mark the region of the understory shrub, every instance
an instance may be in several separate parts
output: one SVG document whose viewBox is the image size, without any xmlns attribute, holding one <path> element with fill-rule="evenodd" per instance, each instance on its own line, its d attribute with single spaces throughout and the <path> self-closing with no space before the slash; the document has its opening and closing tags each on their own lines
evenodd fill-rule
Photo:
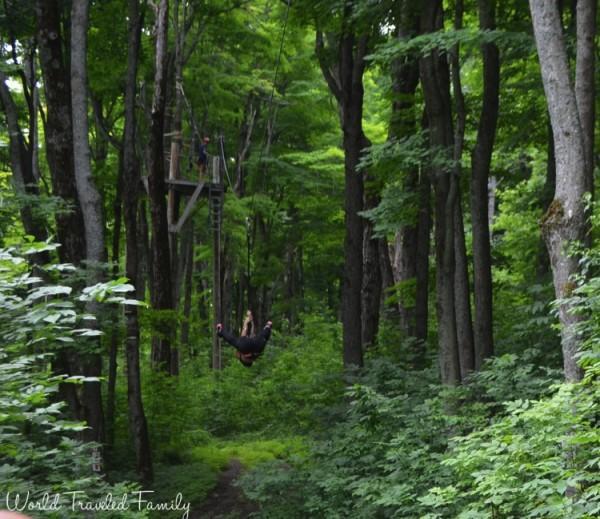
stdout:
<svg viewBox="0 0 600 519">
<path fill-rule="evenodd" d="M 36 275 L 25 258 L 35 253 L 54 250 L 54 245 L 30 243 L 24 246 L 0 249 L 0 493 L 3 507 L 18 508 L 33 517 L 81 517 L 83 513 L 75 502 L 95 502 L 111 493 L 117 499 L 127 493 L 129 499 L 138 488 L 130 483 L 109 484 L 92 469 L 95 444 L 80 442 L 79 434 L 87 425 L 66 418 L 65 407 L 58 394 L 59 382 L 83 384 L 83 377 L 54 376 L 51 370 L 52 358 L 67 346 L 81 355 L 93 348 L 85 339 L 100 332 L 88 328 L 80 310 L 81 303 L 89 299 L 123 302 L 122 297 L 113 295 L 130 290 L 121 280 L 98 285 L 77 295 L 69 284 L 62 283 L 63 273 L 75 270 L 69 265 L 36 266 Z M 105 513 L 104 517 L 144 517 L 146 512 L 132 509 Z M 57 499 L 54 509 L 36 510 L 28 506 L 41 503 L 46 493 L 52 502 Z"/>
<path fill-rule="evenodd" d="M 513 425 L 530 419 L 521 432 L 511 431 L 513 445 L 529 456 L 527 470 L 521 469 L 524 479 L 515 478 L 512 486 L 545 478 L 558 495 L 566 479 L 568 470 L 552 472 L 553 464 L 564 461 L 556 452 L 566 440 L 566 433 L 576 426 L 590 430 L 583 415 L 576 420 L 564 413 L 567 402 L 564 390 L 555 385 L 560 376 L 556 370 L 538 368 L 516 355 L 508 355 L 491 360 L 468 384 L 453 389 L 437 385 L 435 370 L 417 372 L 400 370 L 396 365 L 381 359 L 370 363 L 361 379 L 346 392 L 347 408 L 342 420 L 324 435 L 314 439 L 308 456 L 263 465 L 245 476 L 241 483 L 247 495 L 261 503 L 261 517 L 400 517 L 459 517 L 492 517 L 494 512 L 485 489 L 494 488 L 485 478 L 477 479 L 467 462 L 470 458 L 484 473 L 513 463 L 515 471 L 520 459 L 501 447 Z M 524 513 L 541 509 L 539 494 L 521 492 L 504 509 L 516 515 L 496 515 L 500 517 L 525 517 Z M 522 411 L 546 405 L 548 409 L 531 415 Z M 489 444 L 499 446 L 495 457 Z M 503 495 L 509 501 L 511 493 L 506 487 Z M 520 499 L 528 496 L 530 500 L 528 507 Z M 562 418 L 552 421 L 552 416 L 560 412 Z M 585 479 L 586 469 L 576 477 Z M 539 427 L 543 438 L 536 435 Z M 541 448 L 547 444 L 556 448 Z M 572 510 L 562 507 L 562 513 Z"/>
</svg>

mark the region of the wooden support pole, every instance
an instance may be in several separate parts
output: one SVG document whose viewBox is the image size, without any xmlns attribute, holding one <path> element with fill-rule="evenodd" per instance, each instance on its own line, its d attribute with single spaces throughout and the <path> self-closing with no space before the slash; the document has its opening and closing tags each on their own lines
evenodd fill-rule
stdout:
<svg viewBox="0 0 600 519">
<path fill-rule="evenodd" d="M 173 138 L 172 136 L 171 145 L 169 171 L 169 179 L 174 180 L 178 178 L 179 166 L 179 156 L 181 137 L 180 132 L 172 132 Z M 170 226 L 175 224 L 177 215 L 175 215 L 176 199 L 176 195 L 175 191 L 171 189 L 168 194 L 168 223 Z"/>
<path fill-rule="evenodd" d="M 217 170 L 213 169 L 213 181 L 216 180 L 219 182 L 213 182 L 214 188 L 210 195 L 210 203 L 213 237 L 213 303 L 214 321 L 213 332 L 212 365 L 213 369 L 222 369 L 222 360 L 220 340 L 216 333 L 216 324 L 223 322 L 222 306 L 221 265 L 221 224 L 223 192 L 223 182 L 222 173 L 216 161 Z"/>
<path fill-rule="evenodd" d="M 196 204 L 201 193 L 204 188 L 204 183 L 202 182 L 197 185 L 195 190 L 187 204 L 182 215 L 176 224 L 170 224 L 169 229 L 171 233 L 179 233 L 188 217 L 190 216 Z M 171 189 L 170 193 L 175 190 Z"/>
</svg>

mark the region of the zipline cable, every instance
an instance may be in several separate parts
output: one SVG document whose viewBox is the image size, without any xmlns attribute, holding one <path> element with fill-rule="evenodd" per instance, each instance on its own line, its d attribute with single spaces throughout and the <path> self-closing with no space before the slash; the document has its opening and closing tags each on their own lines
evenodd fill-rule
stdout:
<svg viewBox="0 0 600 519">
<path fill-rule="evenodd" d="M 283 53 L 286 33 L 287 29 L 291 4 L 291 0 L 287 0 L 286 5 L 286 9 L 284 21 L 276 63 L 274 77 L 271 92 L 269 99 L 269 105 L 267 113 L 267 123 L 265 129 L 265 135 L 263 139 L 263 145 L 261 149 L 257 163 L 259 167 L 262 161 L 268 138 L 269 124 L 271 117 L 273 106 L 273 101 L 281 62 L 281 58 Z M 254 211 L 256 190 L 255 190 L 252 197 L 251 212 L 252 214 Z M 262 172 L 262 183 L 264 188 L 264 182 L 266 178 L 266 164 L 265 168 Z M 272 125 L 274 128 L 274 121 Z"/>
<path fill-rule="evenodd" d="M 274 96 L 284 48 L 285 39 L 288 23 L 291 4 L 291 0 L 287 0 L 284 22 L 281 35 L 279 49 L 277 57 L 273 82 L 271 92 L 269 98 L 269 104 L 267 114 L 267 119 L 263 141 L 257 164 L 260 167 L 267 144 L 268 138 L 269 126 L 272 115 Z M 251 277 L 251 266 L 250 257 L 253 246 L 253 241 L 251 238 L 250 219 L 247 218 L 246 230 L 247 236 L 247 271 L 246 275 L 249 284 Z M 262 171 L 261 182 L 263 188 L 264 188 L 267 172 L 267 167 L 265 163 L 265 167 Z M 255 209 L 255 204 L 256 190 L 255 188 L 252 198 L 250 213 L 252 215 Z M 271 128 L 274 129 L 274 120 L 271 124 Z M 248 306 L 250 306 L 250 301 L 248 300 Z M 248 290 L 248 298 L 250 295 Z"/>
</svg>

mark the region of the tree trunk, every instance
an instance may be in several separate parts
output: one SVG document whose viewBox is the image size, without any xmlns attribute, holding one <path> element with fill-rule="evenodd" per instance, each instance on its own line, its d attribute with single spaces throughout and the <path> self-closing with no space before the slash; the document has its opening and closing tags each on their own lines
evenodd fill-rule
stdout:
<svg viewBox="0 0 600 519">
<path fill-rule="evenodd" d="M 152 286 L 151 296 L 152 308 L 156 311 L 173 310 L 172 277 L 169 244 L 169 236 L 167 220 L 166 195 L 163 140 L 166 98 L 166 71 L 168 16 L 168 0 L 160 0 L 157 4 L 156 12 L 155 33 L 156 37 L 155 54 L 154 92 L 152 105 L 149 147 L 150 151 L 149 196 L 151 207 L 152 235 Z M 171 343 L 174 331 L 173 319 L 162 317 L 161 322 L 161 336 L 152 337 L 152 359 L 154 367 L 171 374 Z"/>
<path fill-rule="evenodd" d="M 472 154 L 471 206 L 472 222 L 473 248 L 474 305 L 475 311 L 475 369 L 480 370 L 484 360 L 494 354 L 493 331 L 493 304 L 490 237 L 488 207 L 488 187 L 490 172 L 490 166 L 497 125 L 499 98 L 500 64 L 498 47 L 492 43 L 482 44 L 483 63 L 483 98 L 476 144 Z M 495 0 L 479 0 L 479 22 L 481 30 L 495 30 Z"/>
<path fill-rule="evenodd" d="M 82 223 L 83 218 L 76 190 L 73 161 L 73 135 L 71 113 L 70 75 L 65 64 L 59 2 L 55 0 L 36 0 L 37 36 L 40 61 L 44 82 L 46 105 L 46 115 L 45 136 L 47 160 L 51 175 L 54 195 L 60 197 L 72 207 L 71 211 L 57 213 L 56 218 L 58 240 L 61 246 L 58 250 L 60 260 L 78 265 L 85 257 L 86 248 L 84 229 Z"/>
<path fill-rule="evenodd" d="M 560 300 L 570 296 L 575 285 L 571 277 L 578 272 L 578 259 L 567 252 L 567 244 L 585 239 L 585 223 L 584 196 L 588 183 L 586 177 L 587 172 L 585 138 L 579 116 L 575 92 L 571 83 L 566 48 L 558 8 L 555 3 L 542 0 L 529 0 L 542 76 L 553 132 L 556 162 L 556 186 L 554 198 L 542 221 L 542 230 L 548 249 L 551 262 L 556 297 Z M 571 313 L 571 306 L 563 301 L 559 306 L 559 315 L 565 377 L 567 381 L 573 382 L 581 379 L 582 372 L 575 359 L 581 343 L 573 327 L 581 318 Z"/>
<path fill-rule="evenodd" d="M 390 254 L 390 247 L 386 238 L 378 239 L 379 268 L 381 273 L 381 283 L 382 287 L 381 296 L 381 302 L 385 315 L 390 317 L 397 316 L 398 312 L 398 307 L 395 301 L 388 303 L 388 299 L 392 292 L 395 284 L 394 275 Z"/>
<path fill-rule="evenodd" d="M 342 84 L 343 143 L 345 154 L 345 224 L 346 230 L 344 246 L 345 261 L 343 285 L 343 322 L 344 366 L 363 366 L 361 311 L 361 289 L 363 274 L 363 257 L 362 253 L 363 223 L 359 213 L 362 209 L 363 201 L 363 177 L 356 171 L 363 147 L 362 114 L 363 93 L 362 78 L 364 52 L 357 48 L 357 56 L 354 55 L 354 35 L 348 35 L 343 38 L 340 57 L 341 75 L 345 77 Z M 355 83 L 354 76 L 361 76 Z M 366 49 L 366 40 L 362 45 Z"/>
<path fill-rule="evenodd" d="M 221 195 L 212 195 L 209 201 L 210 205 L 212 234 L 213 242 L 213 256 L 212 260 L 213 272 L 213 282 L 212 286 L 213 298 L 213 324 L 223 323 L 223 269 L 222 271 L 221 226 L 222 200 Z M 220 341 L 217 335 L 215 328 L 213 328 L 212 364 L 212 369 L 222 369 L 222 351 Z"/>
<path fill-rule="evenodd" d="M 594 43 L 596 34 L 596 18 L 597 4 L 596 0 L 576 0 L 576 31 L 577 37 L 575 83 L 575 93 L 580 122 L 582 130 L 586 163 L 586 180 L 585 191 L 594 195 L 594 140 L 595 118 L 595 56 L 596 48 Z"/>
<path fill-rule="evenodd" d="M 455 306 L 455 221 L 455 206 L 457 202 L 458 185 L 453 169 L 446 165 L 433 164 L 432 169 L 435 192 L 435 207 L 436 277 L 436 304 L 438 323 L 438 335 L 441 378 L 443 383 L 452 385 L 460 382 Z M 452 159 L 453 137 L 448 64 L 446 57 L 441 51 L 435 50 L 430 54 L 421 58 L 420 69 L 427 115 L 431 148 L 439 154 L 444 154 L 445 161 Z M 441 0 L 429 0 L 424 6 L 421 18 L 423 33 L 435 32 L 443 27 L 443 14 Z"/>
<path fill-rule="evenodd" d="M 136 288 L 136 297 L 141 298 L 138 252 L 138 230 L 137 225 L 139 184 L 139 164 L 135 149 L 136 137 L 135 106 L 137 70 L 138 64 L 143 14 L 139 8 L 139 0 L 128 0 L 128 50 L 126 83 L 124 100 L 125 108 L 123 147 L 124 218 L 126 233 L 126 275 Z M 142 401 L 139 352 L 140 336 L 137 307 L 128 304 L 125 308 L 126 330 L 126 349 L 128 394 L 129 426 L 134 446 L 137 473 L 143 483 L 151 482 L 153 476 L 153 471 L 148 429 Z"/>
<path fill-rule="evenodd" d="M 246 189 L 245 168 L 244 164 L 248 157 L 250 149 L 251 141 L 256 121 L 259 113 L 260 105 L 260 101 L 256 99 L 251 92 L 248 96 L 244 113 L 244 119 L 240 128 L 238 149 L 236 157 L 236 176 L 234 191 L 238 197 L 244 197 Z"/>
<path fill-rule="evenodd" d="M 378 331 L 381 305 L 382 277 L 380 266 L 379 249 L 379 239 L 373 236 L 374 231 L 372 222 L 365 222 L 364 226 L 363 245 L 363 278 L 361 312 L 362 321 L 361 325 L 362 331 L 362 343 L 365 348 L 375 345 Z M 379 202 L 379 197 L 365 196 L 365 208 L 372 208 L 377 206 Z"/>
<path fill-rule="evenodd" d="M 538 203 L 543 213 L 547 211 L 553 199 L 556 185 L 556 165 L 553 134 L 551 125 L 548 118 L 547 129 L 548 134 L 547 139 L 547 154 L 546 173 L 544 185 L 542 189 L 539 193 Z M 536 271 L 539 282 L 543 283 L 548 280 L 549 275 L 551 271 L 549 254 L 543 236 L 540 239 Z"/>
<path fill-rule="evenodd" d="M 462 204 L 460 190 L 460 180 L 462 176 L 462 169 L 461 162 L 464 144 L 464 136 L 466 124 L 466 110 L 460 74 L 460 46 L 457 42 L 450 51 L 450 60 L 452 83 L 455 103 L 456 121 L 454 135 L 454 173 L 457 184 L 457 192 L 454 213 L 455 280 L 454 278 L 456 324 L 458 349 L 461 376 L 463 380 L 474 368 L 474 344 L 470 296 L 470 290 L 464 228 Z M 463 13 L 464 6 L 462 0 L 456 0 L 455 7 L 454 28 L 458 31 L 462 29 Z"/>
<path fill-rule="evenodd" d="M 121 323 L 119 322 L 120 310 L 119 305 L 114 305 L 115 307 L 111 310 L 113 322 L 110 333 L 109 359 L 108 366 L 107 396 L 106 413 L 106 442 L 110 449 L 114 446 L 116 391 L 116 385 L 118 362 L 118 345 L 120 341 Z M 113 207 L 114 217 L 114 224 L 112 244 L 112 274 L 114 278 L 118 277 L 120 271 L 119 266 L 121 238 L 122 214 L 123 180 L 123 152 L 122 147 L 119 152 L 117 188 Z"/>
<path fill-rule="evenodd" d="M 464 380 L 467 375 L 475 369 L 475 357 L 469 281 L 463 214 L 460 194 L 460 190 L 457 186 L 457 196 L 454 219 L 455 261 L 455 305 L 457 337 L 461 379 Z"/>
<path fill-rule="evenodd" d="M 180 0 L 175 0 L 173 7 L 174 37 L 175 42 L 174 57 L 174 82 L 173 87 L 174 99 L 173 117 L 171 131 L 171 150 L 169 168 L 169 178 L 175 179 L 180 177 L 180 158 L 182 146 L 183 93 L 183 73 L 184 59 L 185 23 L 187 11 L 187 1 L 182 2 L 183 12 L 180 16 Z M 180 265 L 185 258 L 179 258 L 180 253 L 178 239 L 178 233 L 169 232 L 170 244 L 170 258 L 172 270 L 172 277 L 173 303 L 174 309 L 178 308 L 179 304 L 182 276 Z M 176 224 L 179 210 L 179 195 L 173 190 L 168 191 L 168 226 Z M 179 352 L 175 344 L 171 344 L 171 374 L 176 376 L 179 372 Z M 181 249 L 185 248 L 182 242 Z"/>
<path fill-rule="evenodd" d="M 13 183 L 16 194 L 21 198 L 25 195 L 38 196 L 39 192 L 37 181 L 33 173 L 33 156 L 32 147 L 34 139 L 27 146 L 19 124 L 18 111 L 6 82 L 8 78 L 4 72 L 0 70 L 0 103 L 6 116 L 9 138 L 9 149 Z M 25 200 L 19 200 L 21 218 L 25 232 L 34 237 L 38 241 L 45 241 L 47 237 L 44 221 L 33 213 L 31 203 Z M 46 263 L 50 260 L 47 252 L 34 255 L 34 261 L 38 263 Z"/>
<path fill-rule="evenodd" d="M 76 188 L 73 161 L 73 137 L 71 115 L 70 75 L 67 69 L 64 54 L 61 24 L 61 8 L 58 0 L 37 0 L 35 6 L 39 57 L 43 78 L 46 106 L 46 114 L 44 131 L 47 163 L 51 174 L 53 194 L 67 203 L 72 210 L 56 213 L 56 225 L 58 241 L 61 245 L 58 250 L 60 261 L 80 265 L 86 254 L 85 234 L 82 222 L 82 215 Z M 81 373 L 74 351 L 69 349 L 56 356 L 53 360 L 52 367 L 54 372 L 71 376 Z M 84 419 L 83 410 L 76 388 L 73 384 L 60 384 L 59 389 L 61 398 L 68 402 L 74 417 L 79 420 Z"/>
<path fill-rule="evenodd" d="M 419 80 L 419 67 L 417 59 L 404 57 L 393 61 L 392 66 L 392 90 L 393 94 L 392 115 L 390 123 L 389 138 L 400 141 L 415 134 L 417 129 L 416 106 L 415 94 Z M 394 261 L 395 279 L 396 283 L 403 284 L 402 293 L 406 293 L 407 285 L 411 280 L 415 280 L 417 273 L 417 262 L 418 220 L 413 223 L 403 225 L 396 235 Z M 417 10 L 406 1 L 399 4 L 399 11 L 396 16 L 398 25 L 397 38 L 401 40 L 415 36 L 419 29 L 419 19 Z M 406 301 L 399 300 L 400 324 L 401 328 L 407 336 L 414 336 L 416 328 L 416 307 L 414 303 L 419 287 L 415 287 L 414 294 L 407 294 Z M 406 193 L 414 193 L 418 190 L 419 180 L 419 173 L 418 168 L 414 167 L 404 173 L 403 188 Z"/>
<path fill-rule="evenodd" d="M 419 208 L 417 228 L 416 261 L 416 292 L 415 315 L 415 337 L 419 342 L 419 346 L 414 365 L 418 368 L 424 367 L 425 362 L 426 344 L 428 332 L 429 302 L 429 260 L 431 236 L 431 185 L 428 172 L 421 172 L 418 190 Z"/>
<path fill-rule="evenodd" d="M 185 256 L 185 267 L 183 285 L 184 290 L 183 315 L 183 321 L 181 327 L 181 343 L 182 347 L 187 347 L 189 356 L 192 356 L 192 349 L 190 346 L 190 340 L 189 336 L 191 312 L 193 275 L 194 269 L 194 230 L 193 219 L 190 223 L 190 235 L 187 247 L 183 252 Z"/>
<path fill-rule="evenodd" d="M 149 282 L 152 269 L 152 255 L 150 249 L 149 230 L 146 206 L 146 200 L 143 198 L 138 200 L 138 218 L 137 222 L 138 248 L 138 282 L 136 289 L 140 299 L 145 301 L 146 295 L 147 285 L 150 286 L 150 300 L 152 297 L 151 293 L 152 287 Z M 138 171 L 140 166 L 138 162 Z"/>
<path fill-rule="evenodd" d="M 347 26 L 345 31 L 340 37 L 335 64 L 328 63 L 324 54 L 324 39 L 321 33 L 317 32 L 317 53 L 324 76 L 339 105 L 345 156 L 345 231 L 344 252 L 345 258 L 342 288 L 342 311 L 344 351 L 343 358 L 345 367 L 357 366 L 362 368 L 363 362 L 361 305 L 361 291 L 363 275 L 363 221 L 359 214 L 363 205 L 363 177 L 358 173 L 357 168 L 363 149 L 367 142 L 362 129 L 362 117 L 364 92 L 362 79 L 366 63 L 364 59 L 367 52 L 368 36 L 358 36 Z M 352 8 L 350 1 L 344 4 L 344 26 L 351 24 Z"/>
<path fill-rule="evenodd" d="M 87 67 L 86 63 L 87 45 L 87 32 L 89 5 L 88 0 L 73 0 L 71 15 L 71 97 L 73 129 L 73 152 L 74 170 L 78 197 L 82 209 L 85 233 L 86 253 L 86 268 L 88 272 L 88 283 L 95 284 L 103 278 L 102 267 L 106 259 L 101 197 L 93 181 L 90 158 L 87 92 Z M 104 421 L 100 382 L 84 382 L 83 391 L 83 401 L 86 420 L 91 429 L 90 440 L 102 443 L 104 439 Z M 101 377 L 102 361 L 99 354 L 89 354 L 84 359 L 84 376 Z M 98 315 L 100 308 L 97 303 L 91 302 L 86 305 L 87 312 Z"/>
</svg>

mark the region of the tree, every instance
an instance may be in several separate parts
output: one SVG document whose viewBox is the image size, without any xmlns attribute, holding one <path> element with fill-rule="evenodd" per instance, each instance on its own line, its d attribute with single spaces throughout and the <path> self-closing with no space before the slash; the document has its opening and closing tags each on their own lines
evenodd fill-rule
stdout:
<svg viewBox="0 0 600 519">
<path fill-rule="evenodd" d="M 493 355 L 494 349 L 493 337 L 491 253 L 488 217 L 488 185 L 491 159 L 497 125 L 499 98 L 500 68 L 499 52 L 495 43 L 484 43 L 482 47 L 483 61 L 483 98 L 476 143 L 472 153 L 471 205 L 473 236 L 473 268 L 475 323 L 475 368 L 480 369 L 485 359 Z M 495 0 L 479 0 L 479 23 L 481 30 L 495 30 Z"/>
<path fill-rule="evenodd" d="M 448 165 L 452 156 L 453 136 L 449 70 L 445 53 L 436 49 L 420 59 L 420 71 L 428 123 L 430 145 L 433 151 L 439 155 L 437 163 L 432 166 L 432 181 L 435 193 L 436 295 L 436 305 L 438 324 L 439 355 L 442 383 L 453 385 L 461 381 L 458 351 L 458 343 L 455 307 L 455 208 L 458 198 L 458 181 L 452 167 Z M 442 27 L 443 15 L 442 3 L 438 0 L 430 0 L 424 4 L 421 16 L 422 33 L 428 33 L 438 30 Z"/>
<path fill-rule="evenodd" d="M 89 6 L 88 0 L 74 0 L 72 4 L 71 21 L 71 87 L 73 162 L 77 192 L 83 215 L 85 235 L 88 281 L 91 286 L 102 279 L 101 265 L 105 260 L 104 224 L 102 213 L 102 200 L 92 178 L 90 159 L 88 114 L 87 93 L 87 33 Z M 100 442 L 104 442 L 104 420 L 100 380 L 93 382 L 84 382 L 83 394 L 84 416 L 93 433 L 88 439 Z M 98 352 L 83 356 L 83 374 L 88 377 L 100 377 L 102 370 L 102 360 Z M 97 315 L 100 306 L 94 303 L 87 303 L 87 311 Z"/>
<path fill-rule="evenodd" d="M 569 251 L 569 246 L 575 242 L 584 243 L 586 230 L 585 195 L 589 186 L 588 174 L 589 168 L 586 150 L 586 131 L 582 125 L 579 112 L 586 104 L 585 96 L 594 89 L 588 84 L 594 79 L 589 73 L 590 62 L 587 46 L 593 46 L 594 36 L 594 25 L 583 21 L 578 25 L 577 44 L 585 50 L 578 50 L 577 65 L 579 82 L 577 90 L 572 86 L 564 36 L 557 3 L 540 0 L 529 0 L 544 89 L 553 132 L 556 168 L 556 184 L 554 198 L 543 218 L 542 230 L 550 256 L 555 292 L 559 305 L 559 315 L 565 377 L 567 381 L 578 381 L 583 374 L 576 361 L 580 342 L 574 328 L 580 317 L 571 313 L 571 305 L 563 300 L 571 294 L 575 286 L 572 278 L 579 270 L 577 257 Z M 593 1 L 581 0 L 581 13 L 586 12 L 585 5 L 593 12 Z M 582 66 L 587 69 L 585 75 L 581 70 Z"/>
<path fill-rule="evenodd" d="M 18 199 L 21 218 L 25 232 L 39 241 L 45 241 L 48 235 L 46 218 L 36 207 L 40 193 L 39 184 L 40 174 L 38 160 L 38 119 L 39 97 L 37 83 L 36 61 L 37 47 L 33 36 L 35 19 L 31 5 L 4 2 L 2 6 L 2 29 L 7 36 L 2 54 L 6 68 L 0 71 L 0 105 L 6 118 L 6 126 L 8 130 L 9 152 L 13 186 Z M 22 96 L 12 91 L 7 83 L 9 78 L 18 79 L 22 90 Z M 33 256 L 32 260 L 40 265 L 46 263 L 51 259 L 46 251 Z M 24 100 L 24 110 L 21 101 Z"/>
<path fill-rule="evenodd" d="M 155 56 L 154 89 L 151 112 L 151 122 L 149 143 L 150 169 L 148 178 L 152 227 L 152 288 L 151 293 L 152 309 L 160 311 L 173 309 L 172 277 L 167 216 L 164 158 L 164 138 L 167 77 L 168 0 L 160 0 L 156 6 L 155 33 Z M 161 337 L 153 337 L 152 356 L 153 362 L 160 369 L 170 373 L 172 365 L 171 351 L 172 327 L 172 320 L 161 316 Z"/>
<path fill-rule="evenodd" d="M 465 238 L 465 233 L 460 182 L 462 171 L 461 161 L 463 152 L 467 117 L 465 100 L 462 87 L 459 56 L 460 44 L 456 41 L 449 53 L 449 57 L 455 110 L 456 114 L 454 129 L 453 147 L 454 175 L 458 184 L 454 213 L 454 252 L 455 256 L 454 281 L 454 292 L 456 329 L 458 344 L 458 354 L 461 378 L 464 379 L 475 367 L 474 343 L 470 294 L 469 272 Z M 462 0 L 457 0 L 455 4 L 454 27 L 456 31 L 462 30 L 463 26 L 464 6 Z"/>
<path fill-rule="evenodd" d="M 58 213 L 56 217 L 58 239 L 61 244 L 59 255 L 61 261 L 81 265 L 87 256 L 86 229 L 81 224 L 83 217 L 75 176 L 70 72 L 67 67 L 68 48 L 63 40 L 61 19 L 62 11 L 60 3 L 55 0 L 36 2 L 37 35 L 40 62 L 43 75 L 46 106 L 44 131 L 46 142 L 46 156 L 52 179 L 53 192 L 71 206 L 68 211 Z M 72 411 L 78 419 L 89 419 L 91 428 L 84 433 L 88 439 L 102 442 L 104 431 L 101 394 L 98 382 L 85 382 L 82 402 L 71 384 L 62 384 L 61 389 L 64 398 L 68 401 Z M 57 356 L 53 367 L 57 373 L 73 375 L 80 373 L 98 377 L 102 361 L 96 353 L 85 357 L 82 361 L 73 350 L 66 350 Z M 89 245 L 94 254 L 103 253 L 103 247 L 98 247 L 98 237 L 94 237 L 94 243 Z M 86 159 L 79 156 L 83 164 Z"/>
<path fill-rule="evenodd" d="M 59 251 L 61 261 L 79 264 L 85 257 L 86 247 L 84 230 L 81 224 L 83 218 L 78 198 L 74 174 L 73 157 L 73 133 L 72 128 L 70 74 L 67 68 L 61 20 L 61 6 L 57 0 L 42 1 L 36 0 L 37 40 L 39 51 L 39 59 L 43 76 L 46 110 L 44 129 L 47 160 L 51 175 L 54 195 L 60 197 L 70 206 L 70 210 L 57 213 L 56 218 L 58 240 L 62 245 Z"/>
<path fill-rule="evenodd" d="M 74 171 L 78 195 L 83 215 L 86 246 L 86 259 L 88 263 L 94 262 L 93 268 L 99 268 L 99 263 L 106 261 L 106 256 L 104 238 L 104 227 L 102 211 L 102 200 L 93 180 L 90 159 L 88 112 L 87 94 L 88 90 L 87 79 L 87 33 L 89 10 L 89 0 L 74 0 L 72 4 L 71 25 L 71 95 L 73 130 L 73 149 Z"/>
<path fill-rule="evenodd" d="M 136 83 L 143 15 L 140 11 L 139 0 L 128 0 L 128 45 L 127 72 L 124 101 L 125 115 L 123 138 L 124 219 L 126 231 L 126 275 L 136 288 L 136 297 L 141 298 L 138 247 L 138 199 L 140 186 L 139 163 L 136 152 L 136 122 L 135 113 Z M 137 306 L 129 305 L 125 308 L 126 330 L 126 348 L 128 392 L 129 425 L 134 446 L 137 472 L 143 482 L 151 481 L 153 477 L 153 469 L 147 423 L 143 405 L 140 371 L 140 333 Z"/>
<path fill-rule="evenodd" d="M 362 218 L 359 214 L 363 206 L 363 178 L 357 167 L 363 150 L 371 144 L 363 133 L 362 122 L 364 89 L 362 79 L 366 64 L 365 57 L 367 53 L 369 36 L 360 32 L 353 22 L 353 3 L 345 1 L 342 8 L 340 32 L 334 37 L 330 47 L 326 47 L 324 34 L 318 29 L 316 39 L 317 56 L 326 81 L 339 106 L 345 158 L 345 228 L 344 255 L 345 259 L 342 292 L 342 310 L 344 353 L 344 366 L 363 366 L 361 303 L 362 305 L 361 290 L 363 279 L 363 225 Z M 328 60 L 326 49 L 330 55 Z"/>
<path fill-rule="evenodd" d="M 428 219 L 420 212 L 418 220 L 410 224 L 403 225 L 396 235 L 394 261 L 396 283 L 404 283 L 416 279 L 415 296 L 417 303 L 413 308 L 410 303 L 400 301 L 400 317 L 402 330 L 409 336 L 414 336 L 421 341 L 426 341 L 426 328 L 427 310 L 422 306 L 427 303 L 427 297 L 422 297 L 423 290 L 427 291 L 427 276 L 419 275 L 420 264 L 417 258 L 419 249 L 425 240 L 429 243 L 429 232 Z M 402 56 L 392 61 L 392 90 L 393 94 L 392 115 L 389 127 L 389 138 L 401 140 L 414 134 L 418 128 L 416 100 L 415 94 L 419 81 L 419 70 L 418 60 L 411 56 Z M 416 36 L 419 29 L 419 12 L 407 2 L 399 3 L 396 15 L 397 37 L 400 40 Z M 406 174 L 403 184 L 403 190 L 407 193 L 416 193 L 427 176 L 424 172 L 420 175 L 417 167 L 413 166 Z M 421 198 L 420 209 L 428 208 L 428 204 L 424 204 L 425 200 Z"/>
<path fill-rule="evenodd" d="M 33 150 L 35 143 L 32 128 L 29 128 L 30 140 L 26 141 L 19 123 L 19 115 L 17 106 L 6 83 L 8 76 L 0 70 L 0 104 L 5 114 L 9 133 L 10 160 L 11 164 L 13 183 L 17 195 L 21 197 L 20 208 L 21 218 L 25 232 L 33 237 L 38 241 L 46 241 L 47 233 L 44 225 L 45 223 L 34 211 L 33 203 L 27 200 L 27 196 L 39 197 L 39 189 L 37 180 L 34 174 L 34 155 Z M 50 259 L 46 252 L 33 257 L 37 262 L 45 263 Z"/>
</svg>

